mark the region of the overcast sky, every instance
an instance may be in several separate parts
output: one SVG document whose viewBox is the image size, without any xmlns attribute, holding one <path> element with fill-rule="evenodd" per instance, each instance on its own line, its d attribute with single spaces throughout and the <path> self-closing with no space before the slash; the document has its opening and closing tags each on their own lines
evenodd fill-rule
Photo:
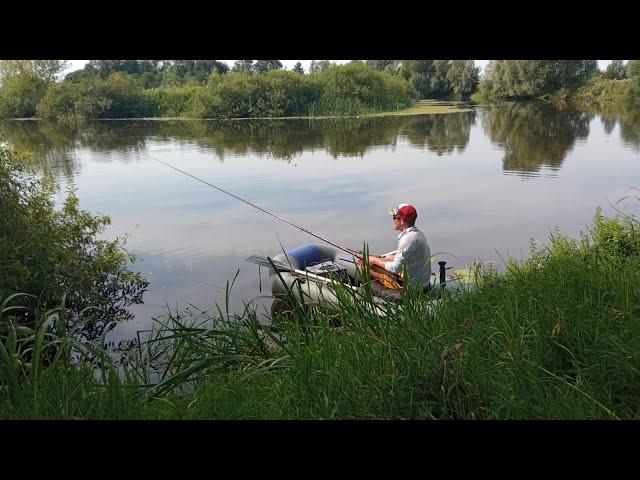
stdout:
<svg viewBox="0 0 640 480">
<path fill-rule="evenodd" d="M 312 60 L 280 60 L 286 70 L 291 70 L 297 61 L 301 62 L 305 72 L 308 72 L 310 64 Z M 88 61 L 89 60 L 70 60 L 71 64 L 71 68 L 66 73 L 75 70 L 83 68 Z M 604 70 L 611 60 L 598 60 L 599 69 Z M 477 65 L 484 69 L 489 60 L 475 60 Z M 231 68 L 236 60 L 220 60 L 230 66 Z M 348 62 L 350 60 L 330 60 L 331 62 L 344 63 Z"/>
</svg>

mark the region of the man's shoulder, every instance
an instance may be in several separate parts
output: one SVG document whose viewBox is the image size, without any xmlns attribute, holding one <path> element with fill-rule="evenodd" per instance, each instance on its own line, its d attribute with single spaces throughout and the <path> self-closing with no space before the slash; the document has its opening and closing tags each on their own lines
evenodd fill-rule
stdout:
<svg viewBox="0 0 640 480">
<path fill-rule="evenodd" d="M 414 226 L 407 232 L 407 236 L 419 237 L 423 237 L 425 236 L 423 232 L 421 230 Z"/>
<path fill-rule="evenodd" d="M 408 243 L 412 244 L 417 242 L 426 241 L 426 237 L 424 235 L 420 230 L 411 227 L 411 230 L 405 231 L 400 238 L 400 242 L 404 244 Z"/>
</svg>

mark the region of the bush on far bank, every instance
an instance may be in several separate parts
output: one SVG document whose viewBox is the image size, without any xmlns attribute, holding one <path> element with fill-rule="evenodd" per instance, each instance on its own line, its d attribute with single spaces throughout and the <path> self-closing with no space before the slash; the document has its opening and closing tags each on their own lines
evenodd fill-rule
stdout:
<svg viewBox="0 0 640 480">
<path fill-rule="evenodd" d="M 206 86 L 188 85 L 144 89 L 140 81 L 132 76 L 118 72 L 103 79 L 97 76 L 84 78 L 77 81 L 51 84 L 37 106 L 37 115 L 46 118 L 84 117 L 91 118 L 174 117 L 207 118 L 239 118 L 304 116 L 312 114 L 358 114 L 372 111 L 393 110 L 409 107 L 418 97 L 409 83 L 400 77 L 384 72 L 374 71 L 359 62 L 332 67 L 315 75 L 302 75 L 293 71 L 273 70 L 260 74 L 233 72 L 224 75 L 212 74 Z"/>
</svg>

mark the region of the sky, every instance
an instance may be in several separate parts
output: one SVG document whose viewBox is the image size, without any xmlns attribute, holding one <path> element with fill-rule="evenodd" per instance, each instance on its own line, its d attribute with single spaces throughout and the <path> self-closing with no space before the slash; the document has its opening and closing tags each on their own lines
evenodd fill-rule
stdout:
<svg viewBox="0 0 640 480">
<path fill-rule="evenodd" d="M 300 61 L 305 71 L 308 72 L 310 64 L 312 60 L 280 60 L 286 70 L 291 70 L 295 64 Z M 89 60 L 70 60 L 71 66 L 66 73 L 83 68 L 88 61 Z M 611 60 L 598 60 L 598 65 L 600 70 L 604 70 Z M 489 60 L 475 60 L 476 64 L 483 70 Z M 221 60 L 221 61 L 232 67 L 235 61 L 236 60 Z M 344 63 L 351 61 L 349 60 L 330 60 L 331 62 Z"/>
</svg>

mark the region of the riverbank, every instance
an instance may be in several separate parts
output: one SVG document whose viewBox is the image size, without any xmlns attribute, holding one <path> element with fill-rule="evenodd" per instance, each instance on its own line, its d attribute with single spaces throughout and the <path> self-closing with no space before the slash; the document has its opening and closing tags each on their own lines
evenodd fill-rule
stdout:
<svg viewBox="0 0 640 480">
<path fill-rule="evenodd" d="M 485 269 L 473 290 L 441 299 L 432 309 L 424 296 L 409 295 L 400 303 L 387 303 L 385 318 L 373 314 L 364 295 L 356 301 L 344 291 L 339 310 L 298 305 L 287 318 L 279 317 L 266 326 L 250 308 L 242 314 L 173 312 L 164 317 L 153 335 L 134 345 L 125 356 L 120 378 L 99 348 L 94 350 L 99 368 L 97 377 L 87 363 L 56 362 L 48 368 L 33 370 L 18 357 L 3 356 L 0 418 L 160 419 L 637 419 L 640 403 L 640 268 L 640 238 L 637 219 L 607 219 L 598 214 L 588 234 L 574 240 L 555 233 L 547 246 L 533 250 L 527 262 L 508 261 L 505 275 Z M 20 352 L 24 341 L 46 342 L 42 323 L 39 331 L 12 331 L 2 337 L 3 352 Z M 50 312 L 40 318 L 56 317 Z"/>
<path fill-rule="evenodd" d="M 300 116 L 262 117 L 218 118 L 201 118 L 184 117 L 180 116 L 176 117 L 149 117 L 127 118 L 100 118 L 91 120 L 108 121 L 197 121 L 231 121 L 254 120 L 320 120 L 333 119 L 396 116 L 428 115 L 465 112 L 473 110 L 468 107 L 469 103 L 451 101 L 427 100 L 421 100 L 411 107 L 394 111 L 390 111 L 349 115 L 334 115 Z M 37 117 L 31 117 L 29 118 L 9 118 L 3 120 L 12 121 L 49 121 L 48 119 Z"/>
</svg>

